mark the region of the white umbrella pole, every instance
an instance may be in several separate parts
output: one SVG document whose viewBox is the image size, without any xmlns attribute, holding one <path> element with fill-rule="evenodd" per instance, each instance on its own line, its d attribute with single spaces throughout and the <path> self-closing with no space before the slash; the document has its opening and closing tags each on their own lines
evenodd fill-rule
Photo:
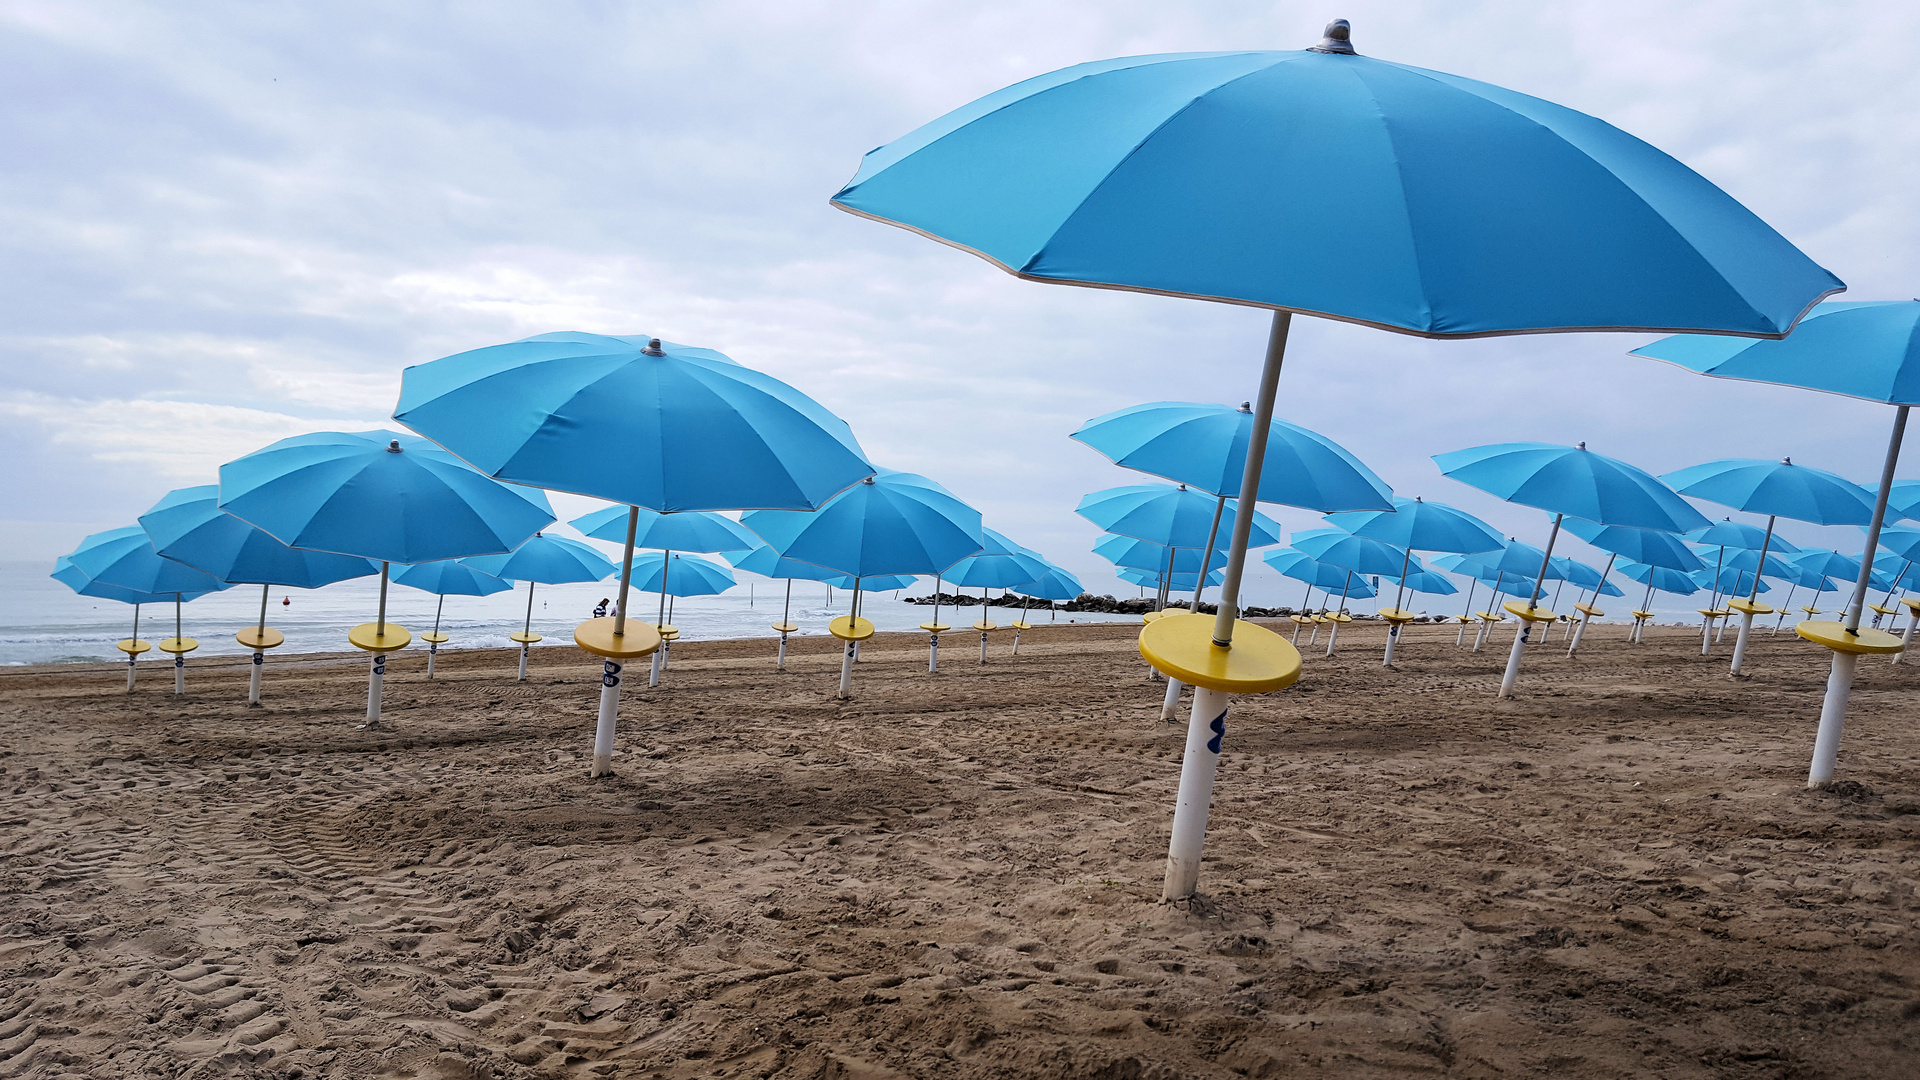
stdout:
<svg viewBox="0 0 1920 1080">
<path fill-rule="evenodd" d="M 1472 601 L 1477 585 L 1477 578 L 1469 577 L 1470 586 L 1463 617 L 1456 638 L 1456 648 L 1464 644 L 1464 633 L 1467 623 L 1463 620 L 1472 616 Z"/>
<path fill-rule="evenodd" d="M 136 671 L 137 653 L 130 650 L 127 654 L 128 658 L 128 666 L 127 685 L 129 694 L 134 690 Z M 140 604 L 136 603 L 134 607 L 134 616 L 133 631 L 130 641 L 137 641 L 139 637 L 139 620 Z"/>
<path fill-rule="evenodd" d="M 787 648 L 787 630 L 780 631 L 777 658 L 777 671 L 784 671 Z M 789 626 L 789 619 L 792 584 L 792 578 L 786 580 L 785 600 L 783 604 L 783 614 L 781 620 L 781 626 Z"/>
<path fill-rule="evenodd" d="M 264 651 L 257 648 L 252 652 L 249 685 L 249 705 L 259 705 L 262 671 L 264 660 Z M 270 586 L 263 583 L 263 588 L 256 642 L 264 638 L 264 626 L 269 596 Z"/>
<path fill-rule="evenodd" d="M 1309 641 L 1309 646 L 1312 647 L 1317 641 L 1317 637 L 1322 624 L 1320 621 L 1316 621 L 1310 634 Z M 1325 603 L 1323 598 L 1323 604 L 1320 610 L 1323 615 L 1325 611 Z M 1330 598 L 1330 591 L 1327 591 L 1326 596 Z"/>
<path fill-rule="evenodd" d="M 929 632 L 929 666 L 928 670 L 931 675 L 938 672 L 938 631 Z M 941 577 L 937 572 L 936 579 L 934 614 L 930 625 L 940 626 L 939 616 L 941 591 Z"/>
<path fill-rule="evenodd" d="M 602 688 L 595 734 L 593 763 L 590 776 L 598 777 L 611 774 L 610 759 L 614 746 L 621 681 L 622 665 L 608 657 L 603 664 Z M 639 509 L 634 504 L 629 511 L 621 578 L 614 618 L 614 637 L 624 636 Z"/>
<path fill-rule="evenodd" d="M 1526 643 L 1533 624 L 1531 620 L 1522 619 L 1512 647 L 1498 697 L 1510 698 L 1517 680 Z M 1527 604 L 1528 611 L 1536 609 L 1550 565 L 1551 553 L 1556 543 L 1564 515 L 1556 513 L 1548 544 L 1544 552 L 1542 563 Z"/>
<path fill-rule="evenodd" d="M 1297 614 L 1305 616 L 1311 596 L 1312 586 L 1310 582 L 1306 589 L 1306 593 L 1303 599 L 1302 605 Z M 1303 624 L 1296 620 L 1290 643 L 1297 646 L 1297 638 Z"/>
<path fill-rule="evenodd" d="M 530 643 L 523 639 L 530 634 L 530 626 L 536 583 L 530 579 L 529 584 L 529 596 L 524 626 L 519 658 L 517 681 L 526 682 Z"/>
<path fill-rule="evenodd" d="M 838 697 L 845 699 L 851 696 L 852 670 L 857 642 L 849 639 L 845 644 L 838 693 Z M 850 629 L 858 626 L 859 615 L 861 578 L 856 576 L 850 608 Z"/>
<path fill-rule="evenodd" d="M 371 656 L 367 713 L 367 727 L 378 726 L 381 714 L 381 701 L 386 654 L 377 652 Z M 383 637 L 384 633 L 390 564 L 383 560 L 382 565 L 378 606 L 376 637 Z"/>
<path fill-rule="evenodd" d="M 668 578 L 670 571 L 671 550 L 663 551 L 662 576 L 656 627 L 661 629 L 667 625 L 666 613 Z M 659 684 L 665 663 L 667 647 L 663 629 L 661 646 L 653 655 L 650 668 L 649 687 L 655 687 Z"/>
<path fill-rule="evenodd" d="M 175 690 L 176 695 L 183 695 L 185 690 L 184 668 L 185 670 L 184 653 L 176 652 L 174 656 Z M 183 635 L 181 608 L 182 604 L 181 595 L 176 591 L 176 629 L 175 640 L 177 644 Z"/>
<path fill-rule="evenodd" d="M 1736 641 L 1730 669 L 1733 676 L 1740 674 L 1751 632 L 1754 617 L 1751 610 L 1742 611 L 1742 622 Z M 1770 545 L 1771 535 L 1778 516 L 1770 515 L 1755 573 L 1755 579 L 1748 598 L 1749 609 L 1756 601 L 1761 582 L 1761 574 Z"/>
<path fill-rule="evenodd" d="M 1390 667 L 1401 624 L 1394 622 L 1389 624 L 1387 640 L 1384 653 L 1383 666 Z M 1412 550 L 1409 546 L 1405 551 L 1402 570 L 1396 592 L 1396 598 L 1393 608 L 1398 611 L 1404 599 L 1404 583 L 1409 569 Z"/>
<path fill-rule="evenodd" d="M 1617 558 L 1617 553 L 1610 553 L 1610 557 L 1594 590 L 1593 598 L 1588 607 L 1596 606 L 1604 591 L 1611 568 Z M 1590 617 L 1587 613 L 1583 612 L 1580 621 L 1573 631 L 1567 654 L 1570 657 L 1574 655 L 1582 639 Z"/>
<path fill-rule="evenodd" d="M 1790 580 L 1790 586 L 1789 593 L 1779 613 L 1775 627 L 1771 630 L 1771 635 L 1776 635 L 1783 624 L 1784 620 L 1791 609 L 1791 602 L 1797 588 L 1797 581 Z M 1896 656 L 1895 662 L 1899 662 Z"/>
<path fill-rule="evenodd" d="M 987 661 L 988 632 L 983 629 L 980 633 L 980 653 L 979 662 L 984 665 Z M 988 588 L 983 585 L 982 609 L 981 623 L 989 621 Z M 1161 606 L 1164 609 L 1164 587 Z"/>
<path fill-rule="evenodd" d="M 1343 614 L 1348 597 L 1353 572 L 1349 570 L 1343 583 L 1343 594 L 1339 605 L 1335 610 L 1335 617 L 1330 634 L 1329 644 L 1325 655 L 1330 658 L 1334 653 L 1341 624 L 1338 617 Z"/>
<path fill-rule="evenodd" d="M 433 630 L 433 637 L 429 639 L 429 644 L 427 668 L 427 676 L 430 680 L 434 678 L 435 672 L 435 662 L 437 657 L 438 631 L 444 607 L 445 594 L 441 593 L 436 606 L 436 613 Z"/>
<path fill-rule="evenodd" d="M 1191 715 L 1163 887 L 1163 900 L 1174 901 L 1192 897 L 1197 888 L 1206 823 L 1221 747 L 1230 695 L 1197 686 L 1192 696 Z M 1218 602 L 1212 638 L 1215 648 L 1231 647 L 1255 506 L 1292 313 L 1278 309 L 1274 315 L 1256 403 L 1225 575 Z"/>
<path fill-rule="evenodd" d="M 1504 571 L 1496 574 L 1496 588 L 1490 599 L 1489 614 L 1497 614 L 1499 610 L 1499 599 L 1503 591 Z M 1492 622 L 1482 619 L 1472 651 L 1479 652 L 1491 631 Z"/>
<path fill-rule="evenodd" d="M 1907 650 L 1911 645 L 1917 623 L 1920 623 L 1920 610 L 1909 606 L 1909 618 L 1907 626 L 1902 636 L 1902 651 L 1894 654 L 1891 659 L 1892 664 L 1902 664 Z"/>
<path fill-rule="evenodd" d="M 1807 787 L 1823 787 L 1832 781 L 1858 654 L 1835 651 L 1820 720 Z M 1856 636 L 1872 573 L 1872 555 L 1878 544 L 1908 413 L 1908 406 L 1903 405 L 1898 408 L 1878 489 L 1874 511 L 1865 541 L 1861 571 L 1845 613 L 1844 627 L 1848 636 Z"/>
</svg>

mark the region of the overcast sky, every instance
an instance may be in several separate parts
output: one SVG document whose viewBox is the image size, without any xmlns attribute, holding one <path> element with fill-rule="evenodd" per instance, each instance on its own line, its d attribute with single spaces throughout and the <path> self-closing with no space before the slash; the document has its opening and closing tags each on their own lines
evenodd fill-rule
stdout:
<svg viewBox="0 0 1920 1080">
<path fill-rule="evenodd" d="M 1498 83 L 1597 115 L 1661 147 L 1723 187 L 1849 284 L 1849 299 L 1911 298 L 1920 288 L 1913 164 L 1920 161 L 1920 5 L 1881 3 L 1201 3 L 1129 2 L 514 4 L 76 3 L 0 2 L 0 453 L 0 558 L 52 559 L 89 530 L 127 523 L 171 487 L 212 481 L 218 463 L 295 432 L 387 426 L 403 365 L 551 330 L 649 334 L 717 349 L 790 382 L 848 419 L 874 462 L 929 474 L 981 509 L 990 523 L 1107 589 L 1090 527 L 1071 513 L 1081 493 L 1135 480 L 1066 436 L 1092 415 L 1154 399 L 1240 402 L 1254 390 L 1267 316 L 1225 305 L 1022 283 L 965 254 L 828 206 L 864 152 L 1001 85 L 1084 60 L 1160 51 L 1306 47 L 1331 17 L 1349 17 L 1360 52 Z M 1781 457 L 1873 480 L 1892 410 L 1791 389 L 1713 381 L 1623 354 L 1647 336 L 1586 334 L 1437 343 L 1312 319 L 1296 321 L 1278 412 L 1343 442 L 1400 491 L 1457 503 L 1538 544 L 1545 522 L 1440 476 L 1427 455 L 1499 440 L 1577 441 L 1659 472 L 1722 456 Z M 1251 600 L 1279 600 L 1280 580 L 1262 567 Z M 1278 510 L 1287 528 L 1318 526 L 1311 514 Z"/>
</svg>

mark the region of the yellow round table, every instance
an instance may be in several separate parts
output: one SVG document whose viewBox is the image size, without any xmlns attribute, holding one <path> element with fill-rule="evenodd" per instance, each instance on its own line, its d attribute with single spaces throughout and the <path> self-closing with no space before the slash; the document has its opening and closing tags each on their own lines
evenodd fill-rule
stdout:
<svg viewBox="0 0 1920 1080">
<path fill-rule="evenodd" d="M 1735 612 L 1757 616 L 1773 613 L 1773 609 L 1767 604 L 1748 600 L 1744 598 L 1737 598 L 1728 602 L 1728 608 Z"/>
<path fill-rule="evenodd" d="M 1810 616 L 1821 614 L 1821 610 L 1815 607 L 1803 605 L 1800 610 Z"/>
<path fill-rule="evenodd" d="M 199 645 L 196 639 L 169 637 L 161 641 L 157 646 L 160 651 L 178 655 L 183 655 L 197 649 Z"/>
<path fill-rule="evenodd" d="M 1032 624 L 1020 619 L 1016 619 L 1009 623 L 1007 627 L 1020 631 L 1027 629 L 1032 628 Z"/>
<path fill-rule="evenodd" d="M 380 624 L 369 622 L 353 627 L 349 633 L 349 642 L 355 647 L 369 652 L 382 653 L 399 650 L 407 646 L 411 640 L 410 631 L 390 621 L 384 624 L 384 634 L 379 632 Z"/>
<path fill-rule="evenodd" d="M 983 632 L 991 631 L 999 628 L 997 624 L 983 619 L 972 624 L 973 629 Z"/>
<path fill-rule="evenodd" d="M 1800 637 L 1838 652 L 1858 654 L 1892 654 L 1902 651 L 1903 645 L 1901 638 L 1893 634 L 1867 627 L 1861 627 L 1851 635 L 1846 631 L 1844 623 L 1836 621 L 1809 621 L 1798 623 L 1795 631 Z"/>
<path fill-rule="evenodd" d="M 122 639 L 116 643 L 116 648 L 131 657 L 137 656 L 150 650 L 152 646 L 147 641 L 139 639 Z"/>
<path fill-rule="evenodd" d="M 919 624 L 919 628 L 933 634 L 937 634 L 951 630 L 952 628 L 949 624 L 931 623 Z"/>
<path fill-rule="evenodd" d="M 1634 610 L 1630 613 L 1637 619 L 1651 619 L 1655 613 L 1651 611 Z"/>
<path fill-rule="evenodd" d="M 1392 624 L 1398 625 L 1410 622 L 1419 617 L 1414 613 L 1405 609 L 1389 608 L 1378 611 L 1379 616 Z"/>
<path fill-rule="evenodd" d="M 1354 617 L 1343 612 L 1334 612 L 1322 616 L 1322 621 L 1331 623 L 1344 624 L 1352 622 Z M 1207 616 L 1201 616 L 1204 618 L 1212 618 Z"/>
<path fill-rule="evenodd" d="M 846 641 L 861 641 L 871 638 L 875 632 L 875 625 L 864 617 L 840 616 L 833 619 L 828 628 L 831 635 Z"/>
<path fill-rule="evenodd" d="M 1576 611 L 1578 611 L 1585 615 L 1595 618 L 1604 617 L 1604 612 L 1591 604 L 1583 603 L 1576 603 L 1574 606 Z"/>
<path fill-rule="evenodd" d="M 1484 610 L 1476 613 L 1477 617 L 1484 622 L 1498 622 L 1503 621 L 1504 616 Z"/>
<path fill-rule="evenodd" d="M 575 627 L 574 638 L 576 645 L 584 651 L 611 660 L 627 660 L 650 655 L 660 648 L 663 639 L 654 626 L 635 620 L 627 621 L 624 635 L 614 635 L 615 618 L 601 617 L 584 622 Z"/>
<path fill-rule="evenodd" d="M 1504 611 L 1528 622 L 1553 622 L 1557 617 L 1555 613 L 1547 609 L 1535 607 L 1520 601 L 1508 601 L 1502 605 Z"/>
<path fill-rule="evenodd" d="M 1708 620 L 1718 619 L 1723 613 L 1714 609 L 1696 609 L 1696 611 Z"/>
<path fill-rule="evenodd" d="M 519 643 L 528 645 L 539 642 L 544 639 L 541 634 L 523 631 L 510 634 L 510 640 Z"/>
<path fill-rule="evenodd" d="M 1311 616 L 1298 614 L 1288 616 L 1290 621 L 1303 626 L 1313 624 L 1316 620 Z"/>
<path fill-rule="evenodd" d="M 281 632 L 272 628 L 265 628 L 264 632 L 257 626 L 244 629 L 236 633 L 235 640 L 244 647 L 258 651 L 274 648 L 284 644 L 285 638 Z"/>
<path fill-rule="evenodd" d="M 1143 623 L 1150 624 L 1170 615 L 1174 612 L 1163 610 L 1146 612 L 1142 616 Z"/>
<path fill-rule="evenodd" d="M 445 643 L 451 639 L 443 633 L 435 632 L 428 632 L 420 636 L 422 641 L 435 645 Z"/>
<path fill-rule="evenodd" d="M 771 629 L 778 633 L 785 634 L 797 632 L 799 628 L 796 624 L 785 622 L 771 624 Z"/>
<path fill-rule="evenodd" d="M 1869 609 L 1883 616 L 1895 614 L 1898 609 L 1877 604 L 1867 604 Z"/>
<path fill-rule="evenodd" d="M 1276 632 L 1244 620 L 1235 620 L 1231 648 L 1220 648 L 1211 641 L 1216 617 L 1193 613 L 1179 613 L 1161 619 L 1143 629 L 1137 645 L 1142 656 L 1159 671 L 1186 684 L 1233 694 L 1262 693 L 1290 686 L 1301 675 L 1301 659 L 1297 650 Z"/>
<path fill-rule="evenodd" d="M 1909 597 L 1901 599 L 1900 603 L 1916 614 L 1920 614 L 1920 601 Z"/>
<path fill-rule="evenodd" d="M 656 631 L 664 642 L 670 642 L 676 639 L 680 636 L 680 632 L 677 627 L 670 624 L 662 624 L 655 627 Z"/>
</svg>

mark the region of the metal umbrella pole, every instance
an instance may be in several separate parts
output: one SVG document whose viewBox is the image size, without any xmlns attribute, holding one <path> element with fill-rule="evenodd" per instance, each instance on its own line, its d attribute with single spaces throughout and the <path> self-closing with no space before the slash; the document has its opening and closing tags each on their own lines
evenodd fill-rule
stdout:
<svg viewBox="0 0 1920 1080">
<path fill-rule="evenodd" d="M 670 570 L 671 550 L 663 551 L 662 576 L 656 627 L 662 638 L 661 646 L 652 656 L 649 679 L 649 687 L 656 687 L 659 683 L 664 666 L 667 649 L 667 629 L 668 623 L 666 610 Z"/>
<path fill-rule="evenodd" d="M 1761 582 L 1761 574 L 1770 545 L 1771 535 L 1777 519 L 1777 515 L 1770 515 L 1762 546 L 1754 574 L 1754 582 L 1744 602 L 1737 607 L 1743 618 L 1738 632 L 1731 663 L 1731 675 L 1740 675 L 1750 637 L 1754 617 L 1759 611 L 1757 597 Z"/>
<path fill-rule="evenodd" d="M 1210 559 L 1217 537 L 1219 525 L 1222 518 L 1226 496 L 1218 496 L 1197 579 L 1190 610 L 1197 613 L 1204 588 L 1205 578 L 1210 568 Z M 1168 677 L 1162 708 L 1162 719 L 1171 721 L 1175 717 L 1181 692 L 1184 684 L 1176 678 Z M 1172 561 L 1170 548 L 1169 568 Z"/>
<path fill-rule="evenodd" d="M 1777 635 L 1778 632 L 1791 609 L 1791 602 L 1797 588 L 1797 580 L 1789 579 L 1790 583 L 1789 593 L 1779 612 L 1775 627 L 1770 631 L 1770 636 Z"/>
<path fill-rule="evenodd" d="M 1404 597 L 1405 581 L 1411 561 L 1412 548 L 1408 547 L 1404 553 L 1402 570 L 1396 591 L 1396 597 L 1393 607 L 1394 612 L 1400 612 Z M 1390 667 L 1395 646 L 1403 623 L 1398 621 L 1391 621 L 1389 627 L 1383 662 L 1383 666 Z"/>
<path fill-rule="evenodd" d="M 1456 639 L 1456 648 L 1464 644 L 1464 632 L 1472 613 L 1472 600 L 1477 587 L 1478 579 L 1468 574 L 1470 586 Z"/>
<path fill-rule="evenodd" d="M 1602 595 L 1612 566 L 1618 557 L 1617 553 L 1610 553 L 1609 559 L 1594 590 L 1593 600 L 1583 605 L 1578 603 L 1575 607 L 1581 611 L 1581 617 L 1577 626 L 1573 629 L 1567 652 L 1569 658 L 1574 655 L 1579 646 L 1590 619 L 1596 612 L 1598 602 Z"/>
<path fill-rule="evenodd" d="M 1724 561 L 1725 546 L 1721 545 L 1717 556 L 1708 609 L 1702 612 L 1703 618 L 1703 632 L 1702 655 L 1709 655 L 1713 639 L 1713 631 L 1715 620 L 1714 612 L 1718 610 L 1718 602 L 1720 578 Z"/>
<path fill-rule="evenodd" d="M 1539 620 L 1537 602 L 1543 592 L 1552 552 L 1565 515 L 1556 513 L 1549 540 L 1544 552 L 1540 570 L 1536 578 L 1524 612 L 1514 612 L 1521 621 L 1511 650 L 1498 697 L 1503 698 L 1511 697 L 1517 678 L 1525 646 L 1534 622 Z"/>
<path fill-rule="evenodd" d="M 436 607 L 436 613 L 432 632 L 427 637 L 429 645 L 427 665 L 427 676 L 429 680 L 435 678 L 435 663 L 437 656 L 437 649 L 439 642 L 439 627 L 441 623 L 446 593 L 440 593 Z"/>
<path fill-rule="evenodd" d="M 175 690 L 176 695 L 184 694 L 185 690 L 184 668 L 185 651 L 175 651 L 174 656 Z M 174 639 L 177 644 L 184 644 L 181 609 L 183 601 L 180 593 L 176 592 L 176 632 Z"/>
<path fill-rule="evenodd" d="M 1823 704 L 1807 784 L 1811 789 L 1831 784 L 1843 730 L 1845 712 L 1860 654 L 1897 651 L 1901 643 L 1891 635 L 1879 634 L 1886 642 L 1875 640 L 1873 632 L 1862 636 L 1859 624 L 1872 576 L 1872 553 L 1877 549 L 1909 410 L 1907 405 L 1900 405 L 1895 418 L 1861 562 L 1861 570 L 1837 633 L 1821 633 L 1834 624 L 1802 623 L 1799 633 L 1835 651 Z"/>
<path fill-rule="evenodd" d="M 787 649 L 787 637 L 793 624 L 790 623 L 790 611 L 791 597 L 793 578 L 786 579 L 785 598 L 783 602 L 783 613 L 780 621 L 779 634 L 779 642 L 777 656 L 777 671 L 784 671 Z"/>
<path fill-rule="evenodd" d="M 264 653 L 263 649 L 256 647 L 251 654 L 251 668 L 249 682 L 249 705 L 259 705 Z M 266 613 L 269 599 L 270 585 L 263 584 L 259 617 L 255 639 L 256 644 L 264 641 Z"/>
<path fill-rule="evenodd" d="M 128 661 L 127 685 L 129 694 L 133 691 L 135 683 L 137 658 L 139 650 L 139 620 L 140 604 L 136 602 L 134 606 L 134 620 L 133 631 L 126 650 Z"/>
<path fill-rule="evenodd" d="M 1345 615 L 1345 605 L 1348 599 L 1353 571 L 1348 570 L 1343 583 L 1343 590 L 1341 600 L 1333 615 L 1333 623 L 1329 638 L 1329 643 L 1325 655 L 1330 658 L 1334 653 L 1338 635 L 1341 625 L 1341 620 Z"/>
<path fill-rule="evenodd" d="M 1499 608 L 1499 599 L 1504 591 L 1504 571 L 1497 571 L 1495 589 L 1490 600 L 1489 610 L 1484 614 L 1497 616 Z M 1479 652 L 1491 632 L 1490 628 L 1497 619 L 1481 618 L 1481 622 L 1472 651 Z"/>
<path fill-rule="evenodd" d="M 527 677 L 528 659 L 531 641 L 531 632 L 530 627 L 536 584 L 533 580 L 529 580 L 529 595 L 523 629 L 518 665 L 517 681 L 524 682 Z"/>
<path fill-rule="evenodd" d="M 1295 627 L 1290 643 L 1297 646 L 1297 640 L 1298 634 L 1306 623 L 1299 620 L 1306 618 L 1305 613 L 1310 602 L 1313 586 L 1310 581 L 1306 587 L 1301 607 L 1293 619 Z"/>
</svg>

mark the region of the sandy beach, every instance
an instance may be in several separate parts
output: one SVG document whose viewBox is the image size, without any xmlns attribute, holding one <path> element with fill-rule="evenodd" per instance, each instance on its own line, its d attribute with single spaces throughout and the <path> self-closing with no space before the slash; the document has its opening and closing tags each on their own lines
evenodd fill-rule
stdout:
<svg viewBox="0 0 1920 1080">
<path fill-rule="evenodd" d="M 392 660 L 385 689 L 390 732 L 363 732 L 365 661 L 349 656 L 273 658 L 262 709 L 247 710 L 243 662 L 194 663 L 183 699 L 156 663 L 129 698 L 118 666 L 19 668 L 0 673 L 4 815 L 0 1075 L 47 1077 L 1400 1077 L 1890 1077 L 1920 1075 L 1915 667 L 1863 664 L 1835 793 L 1802 789 L 1828 653 L 1786 636 L 1760 637 L 1739 683 L 1680 629 L 1631 647 L 1619 626 L 1596 627 L 1578 659 L 1534 651 L 1514 703 L 1493 702 L 1507 637 L 1475 656 L 1439 626 L 1411 629 L 1391 673 L 1378 666 L 1382 629 L 1355 623 L 1332 661 L 1312 650 L 1296 688 L 1240 702 L 1230 720 L 1199 899 L 1173 906 L 1157 901 L 1183 728 L 1163 723 L 1129 626 L 1041 626 L 1012 658 L 1002 631 L 981 666 L 971 634 L 951 634 L 934 678 L 920 636 L 880 636 L 864 650 L 851 702 L 834 701 L 835 642 L 801 638 L 782 676 L 765 641 L 683 643 L 660 690 L 630 680 L 613 779 L 586 779 L 598 669 L 573 648 L 538 649 L 524 685 L 508 652 L 452 652 L 430 684 L 418 651 Z"/>
</svg>

